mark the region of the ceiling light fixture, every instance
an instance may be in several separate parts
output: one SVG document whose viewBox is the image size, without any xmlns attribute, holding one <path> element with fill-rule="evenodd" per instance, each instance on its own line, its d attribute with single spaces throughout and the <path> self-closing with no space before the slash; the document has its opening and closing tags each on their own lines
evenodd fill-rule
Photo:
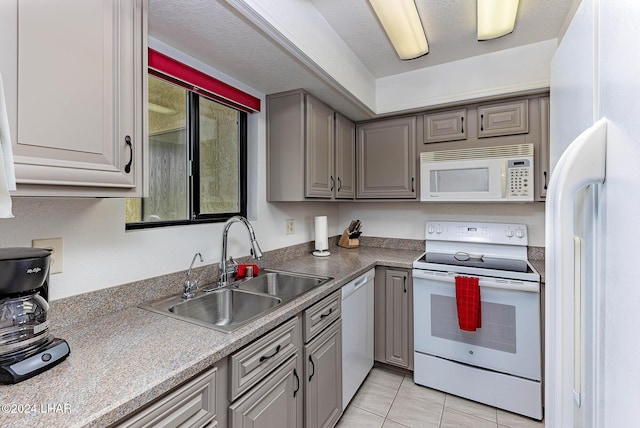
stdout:
<svg viewBox="0 0 640 428">
<path fill-rule="evenodd" d="M 511 33 L 514 29 L 519 0 L 477 0 L 477 39 L 481 41 L 497 38 L 505 35 Z"/>
<path fill-rule="evenodd" d="M 369 0 L 370 3 L 381 24 L 400 58 L 404 60 L 413 59 L 428 53 L 428 45 L 424 29 L 419 17 L 414 0 Z"/>
</svg>

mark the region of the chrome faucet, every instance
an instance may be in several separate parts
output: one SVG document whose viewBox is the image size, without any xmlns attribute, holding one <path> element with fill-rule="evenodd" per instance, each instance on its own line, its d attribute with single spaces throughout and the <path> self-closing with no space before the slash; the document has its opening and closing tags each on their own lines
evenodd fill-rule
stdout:
<svg viewBox="0 0 640 428">
<path fill-rule="evenodd" d="M 231 256 L 227 261 L 227 239 L 229 229 L 233 223 L 240 222 L 248 229 L 251 246 L 251 255 L 258 261 L 262 256 L 262 252 L 256 239 L 253 228 L 247 219 L 241 216 L 232 216 L 225 224 L 223 232 L 222 247 L 222 254 L 220 264 L 220 279 L 218 283 L 218 287 L 222 287 L 228 285 L 230 276 L 237 272 L 237 264 Z"/>
<path fill-rule="evenodd" d="M 192 269 L 197 258 L 199 257 L 201 263 L 204 261 L 202 256 L 200 252 L 197 252 L 194 256 L 191 263 L 187 273 L 187 277 L 184 285 L 183 298 L 187 299 L 191 298 L 195 296 L 194 290 L 198 288 L 198 281 L 190 281 L 191 273 Z"/>
</svg>

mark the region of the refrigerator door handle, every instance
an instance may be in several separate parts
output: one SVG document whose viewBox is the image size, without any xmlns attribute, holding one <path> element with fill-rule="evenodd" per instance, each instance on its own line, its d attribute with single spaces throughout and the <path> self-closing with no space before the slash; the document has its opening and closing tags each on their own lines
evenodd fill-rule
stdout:
<svg viewBox="0 0 640 428">
<path fill-rule="evenodd" d="M 545 398 L 545 418 L 549 426 L 573 426 L 574 380 L 574 275 L 574 206 L 576 194 L 583 188 L 591 184 L 603 183 L 605 179 L 605 167 L 607 119 L 602 118 L 576 138 L 561 156 L 553 172 L 549 185 L 545 217 L 547 252 L 546 258 L 547 290 L 545 302 L 546 308 L 545 327 L 546 335 L 545 358 L 546 371 Z"/>
</svg>

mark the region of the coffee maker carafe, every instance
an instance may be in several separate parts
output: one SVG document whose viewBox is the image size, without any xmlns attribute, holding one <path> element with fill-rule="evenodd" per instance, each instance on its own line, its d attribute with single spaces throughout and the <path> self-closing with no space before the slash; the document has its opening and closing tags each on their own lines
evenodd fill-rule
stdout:
<svg viewBox="0 0 640 428">
<path fill-rule="evenodd" d="M 50 251 L 45 249 L 29 248 L 0 248 L 0 383 L 7 384 L 20 382 L 46 370 L 63 361 L 71 351 L 66 341 L 55 338 L 49 333 L 48 304 Z"/>
</svg>

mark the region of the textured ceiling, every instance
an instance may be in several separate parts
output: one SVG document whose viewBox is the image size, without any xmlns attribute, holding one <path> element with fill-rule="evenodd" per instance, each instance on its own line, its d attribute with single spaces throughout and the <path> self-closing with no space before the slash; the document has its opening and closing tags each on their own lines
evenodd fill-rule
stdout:
<svg viewBox="0 0 640 428">
<path fill-rule="evenodd" d="M 340 36 L 374 76 L 378 78 L 519 46 L 556 38 L 573 0 L 520 0 L 516 24 L 513 33 L 497 39 L 479 42 L 476 39 L 476 2 L 472 0 L 415 0 L 426 33 L 429 45 L 429 53 L 421 58 L 405 61 L 399 59 L 381 28 L 367 0 L 310 0 Z"/>
<path fill-rule="evenodd" d="M 439 64 L 550 39 L 557 37 L 573 0 L 520 0 L 517 22 L 513 33 L 498 39 L 480 42 L 476 41 L 475 0 L 415 0 L 426 31 L 431 51 L 426 56 L 410 61 L 399 60 L 366 0 L 294 0 L 311 2 L 375 78 L 402 73 Z M 149 29 L 150 35 L 266 94 L 297 88 L 304 88 L 315 94 L 322 94 L 322 99 L 357 120 L 367 116 L 360 106 L 352 103 L 273 41 L 263 34 L 222 1 L 210 0 L 149 0 Z"/>
</svg>

